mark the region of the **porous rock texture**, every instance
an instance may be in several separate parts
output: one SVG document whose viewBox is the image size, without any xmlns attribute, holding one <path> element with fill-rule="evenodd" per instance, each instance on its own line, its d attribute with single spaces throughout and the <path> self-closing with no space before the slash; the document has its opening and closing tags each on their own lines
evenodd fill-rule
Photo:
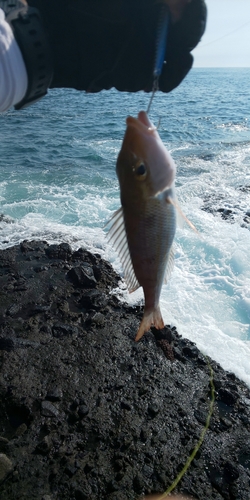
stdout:
<svg viewBox="0 0 250 500">
<path fill-rule="evenodd" d="M 211 394 L 209 366 L 206 359 L 193 343 L 181 337 L 174 328 L 166 327 L 162 331 L 150 330 L 138 344 L 133 341 L 142 315 L 142 307 L 133 308 L 121 302 L 111 291 L 118 286 L 120 278 L 107 262 L 83 249 L 73 252 L 68 244 L 50 245 L 41 241 L 26 242 L 0 252 L 0 500 L 101 500 L 136 500 L 146 494 L 165 491 L 179 473 L 198 441 L 208 414 Z M 232 373 L 226 372 L 215 362 L 210 360 L 214 373 L 216 400 L 209 430 L 195 459 L 175 490 L 199 500 L 250 500 L 250 389 Z"/>
</svg>

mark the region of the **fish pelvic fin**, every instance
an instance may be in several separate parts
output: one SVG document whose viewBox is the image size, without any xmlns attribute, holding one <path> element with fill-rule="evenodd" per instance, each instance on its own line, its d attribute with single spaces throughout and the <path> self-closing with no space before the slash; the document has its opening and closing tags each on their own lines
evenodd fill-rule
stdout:
<svg viewBox="0 0 250 500">
<path fill-rule="evenodd" d="M 164 283 L 165 285 L 168 281 L 170 277 L 174 267 L 174 255 L 175 251 L 173 243 L 169 252 L 167 264 L 164 277 Z"/>
<path fill-rule="evenodd" d="M 159 305 L 154 309 L 154 310 L 148 313 L 149 312 L 144 312 L 144 314 L 139 328 L 137 334 L 135 338 L 135 341 L 139 341 L 141 339 L 145 332 L 147 332 L 153 325 L 156 329 L 160 329 L 164 328 L 164 322 L 161 313 Z"/>
</svg>

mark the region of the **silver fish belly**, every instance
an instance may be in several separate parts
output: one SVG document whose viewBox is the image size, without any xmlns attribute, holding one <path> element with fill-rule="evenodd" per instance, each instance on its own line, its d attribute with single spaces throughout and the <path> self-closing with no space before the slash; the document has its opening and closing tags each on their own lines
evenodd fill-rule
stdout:
<svg viewBox="0 0 250 500">
<path fill-rule="evenodd" d="M 142 285 L 145 299 L 144 317 L 136 337 L 136 341 L 154 324 L 156 328 L 163 328 L 164 326 L 159 307 L 159 302 L 162 285 L 169 277 L 173 268 L 174 260 L 173 242 L 176 228 L 176 211 L 174 203 L 174 191 L 170 188 L 156 196 L 150 198 L 144 203 L 125 203 L 114 215 L 109 233 L 109 239 L 113 244 L 119 255 L 124 271 L 125 278 L 129 291 L 133 292 Z"/>
</svg>

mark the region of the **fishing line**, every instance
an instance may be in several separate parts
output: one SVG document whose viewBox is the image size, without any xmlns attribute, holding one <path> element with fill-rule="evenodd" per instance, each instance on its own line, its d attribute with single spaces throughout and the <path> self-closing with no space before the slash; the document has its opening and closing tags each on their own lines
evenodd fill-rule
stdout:
<svg viewBox="0 0 250 500">
<path fill-rule="evenodd" d="M 210 377 L 211 397 L 208 415 L 207 416 L 206 423 L 200 435 L 199 441 L 197 443 L 193 451 L 187 460 L 183 468 L 177 476 L 176 478 L 167 490 L 160 496 L 158 500 L 164 500 L 174 489 L 187 471 L 195 457 L 201 446 L 204 440 L 205 435 L 209 427 L 211 418 L 212 417 L 215 399 L 214 373 L 211 365 L 207 356 L 206 355 L 207 364 L 209 368 L 210 372 Z"/>
<path fill-rule="evenodd" d="M 147 110 L 147 114 L 149 113 L 152 102 L 155 94 L 158 89 L 159 91 L 159 78 L 161 74 L 165 56 L 166 50 L 167 39 L 169 23 L 169 10 L 166 4 L 164 4 L 161 9 L 158 27 L 157 32 L 156 46 L 156 50 L 155 63 L 153 73 L 153 80 L 152 93 Z"/>
<path fill-rule="evenodd" d="M 215 43 L 220 40 L 225 38 L 226 37 L 231 36 L 229 35 L 233 34 L 243 27 L 244 27 L 249 24 L 250 24 L 250 21 L 248 21 L 241 25 L 237 28 L 211 41 L 204 44 L 202 42 L 200 46 L 202 48 L 208 45 Z"/>
</svg>

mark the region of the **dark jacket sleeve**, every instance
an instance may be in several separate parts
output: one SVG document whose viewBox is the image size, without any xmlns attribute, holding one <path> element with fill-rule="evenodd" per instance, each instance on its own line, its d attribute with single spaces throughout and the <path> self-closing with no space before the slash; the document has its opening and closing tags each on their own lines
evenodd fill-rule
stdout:
<svg viewBox="0 0 250 500">
<path fill-rule="evenodd" d="M 152 78 L 155 56 L 157 29 L 161 4 L 153 0 L 27 0 L 30 5 L 38 8 L 48 33 L 52 53 L 54 68 L 54 74 L 51 87 L 69 87 L 94 92 L 114 87 L 121 91 L 128 91 L 132 92 L 141 90 L 148 91 L 152 89 Z M 187 6 L 181 20 L 174 24 L 170 23 L 166 52 L 166 60 L 160 80 L 160 89 L 165 92 L 169 92 L 179 84 L 192 66 L 193 58 L 190 52 L 198 43 L 205 29 L 206 17 L 206 7 L 203 0 L 193 0 Z"/>
</svg>

